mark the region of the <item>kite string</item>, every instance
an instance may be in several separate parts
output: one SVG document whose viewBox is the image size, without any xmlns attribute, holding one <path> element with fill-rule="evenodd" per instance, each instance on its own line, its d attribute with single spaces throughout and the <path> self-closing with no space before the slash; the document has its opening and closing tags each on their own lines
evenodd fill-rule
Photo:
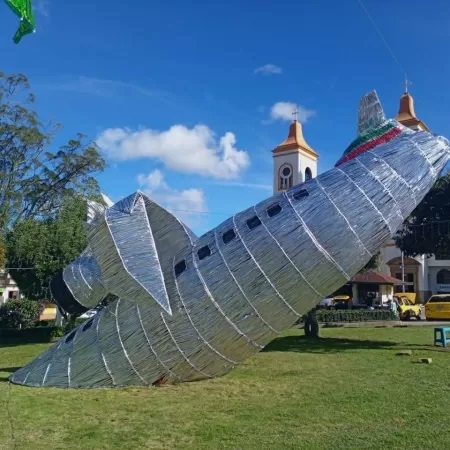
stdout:
<svg viewBox="0 0 450 450">
<path fill-rule="evenodd" d="M 370 14 L 364 4 L 362 0 L 357 0 L 369 19 L 383 42 L 388 51 L 403 73 L 406 81 L 408 79 L 406 71 L 395 55 L 393 51 L 389 45 L 386 39 Z"/>
</svg>

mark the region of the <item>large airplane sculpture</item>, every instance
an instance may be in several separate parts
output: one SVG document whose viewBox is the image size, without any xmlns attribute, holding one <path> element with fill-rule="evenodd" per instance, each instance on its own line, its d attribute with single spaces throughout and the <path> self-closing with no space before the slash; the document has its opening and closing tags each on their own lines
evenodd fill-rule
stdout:
<svg viewBox="0 0 450 450">
<path fill-rule="evenodd" d="M 183 223 L 139 191 L 107 208 L 97 206 L 90 209 L 87 228 L 89 246 L 82 255 L 68 266 L 51 283 L 52 296 L 67 313 L 81 312 L 94 307 L 108 294 L 114 299 L 93 317 L 68 334 L 48 350 L 12 375 L 10 380 L 16 384 L 70 388 L 93 388 L 185 382 L 223 375 L 261 349 L 325 297 L 350 280 L 395 233 L 432 186 L 450 158 L 450 148 L 447 139 L 424 132 L 415 132 L 392 120 L 386 120 L 376 93 L 371 92 L 360 100 L 358 135 L 334 168 L 304 183 L 295 186 L 233 216 L 198 239 Z"/>
</svg>

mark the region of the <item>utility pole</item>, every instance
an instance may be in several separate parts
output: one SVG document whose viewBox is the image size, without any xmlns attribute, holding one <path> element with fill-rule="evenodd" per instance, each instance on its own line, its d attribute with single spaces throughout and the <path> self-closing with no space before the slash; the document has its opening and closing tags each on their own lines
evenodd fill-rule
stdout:
<svg viewBox="0 0 450 450">
<path fill-rule="evenodd" d="M 404 261 L 404 253 L 405 252 L 401 251 L 401 261 L 402 275 L 402 279 L 403 285 L 402 283 L 402 288 L 403 294 L 405 291 L 405 283 L 404 285 L 405 279 Z"/>
</svg>

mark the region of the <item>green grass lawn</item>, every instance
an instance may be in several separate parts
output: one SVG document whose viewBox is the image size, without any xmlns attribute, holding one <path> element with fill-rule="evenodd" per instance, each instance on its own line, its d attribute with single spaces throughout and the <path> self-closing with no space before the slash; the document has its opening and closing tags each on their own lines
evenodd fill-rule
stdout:
<svg viewBox="0 0 450 450">
<path fill-rule="evenodd" d="M 304 339 L 299 330 L 291 330 L 270 344 L 265 350 L 222 378 L 206 381 L 156 388 L 138 388 L 94 390 L 67 390 L 31 388 L 11 385 L 6 381 L 9 374 L 45 349 L 46 344 L 0 346 L 0 400 L 2 420 L 0 427 L 0 448 L 5 449 L 244 449 L 421 449 L 450 449 L 450 352 L 432 348 L 432 327 L 395 328 L 321 329 L 323 338 L 315 342 Z M 432 357 L 433 365 L 415 363 L 418 357 Z M 395 355 L 400 349 L 413 349 L 413 357 Z"/>
</svg>

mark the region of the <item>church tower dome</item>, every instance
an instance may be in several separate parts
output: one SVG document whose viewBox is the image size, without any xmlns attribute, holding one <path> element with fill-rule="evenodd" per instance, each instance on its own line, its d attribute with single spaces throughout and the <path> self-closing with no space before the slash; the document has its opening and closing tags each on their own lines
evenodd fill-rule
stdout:
<svg viewBox="0 0 450 450">
<path fill-rule="evenodd" d="M 416 131 L 430 131 L 428 127 L 422 121 L 417 118 L 414 107 L 414 100 L 407 88 L 408 82 L 406 82 L 404 94 L 401 96 L 400 101 L 399 110 L 397 115 L 395 119 L 403 125 L 407 127 Z"/>
</svg>

